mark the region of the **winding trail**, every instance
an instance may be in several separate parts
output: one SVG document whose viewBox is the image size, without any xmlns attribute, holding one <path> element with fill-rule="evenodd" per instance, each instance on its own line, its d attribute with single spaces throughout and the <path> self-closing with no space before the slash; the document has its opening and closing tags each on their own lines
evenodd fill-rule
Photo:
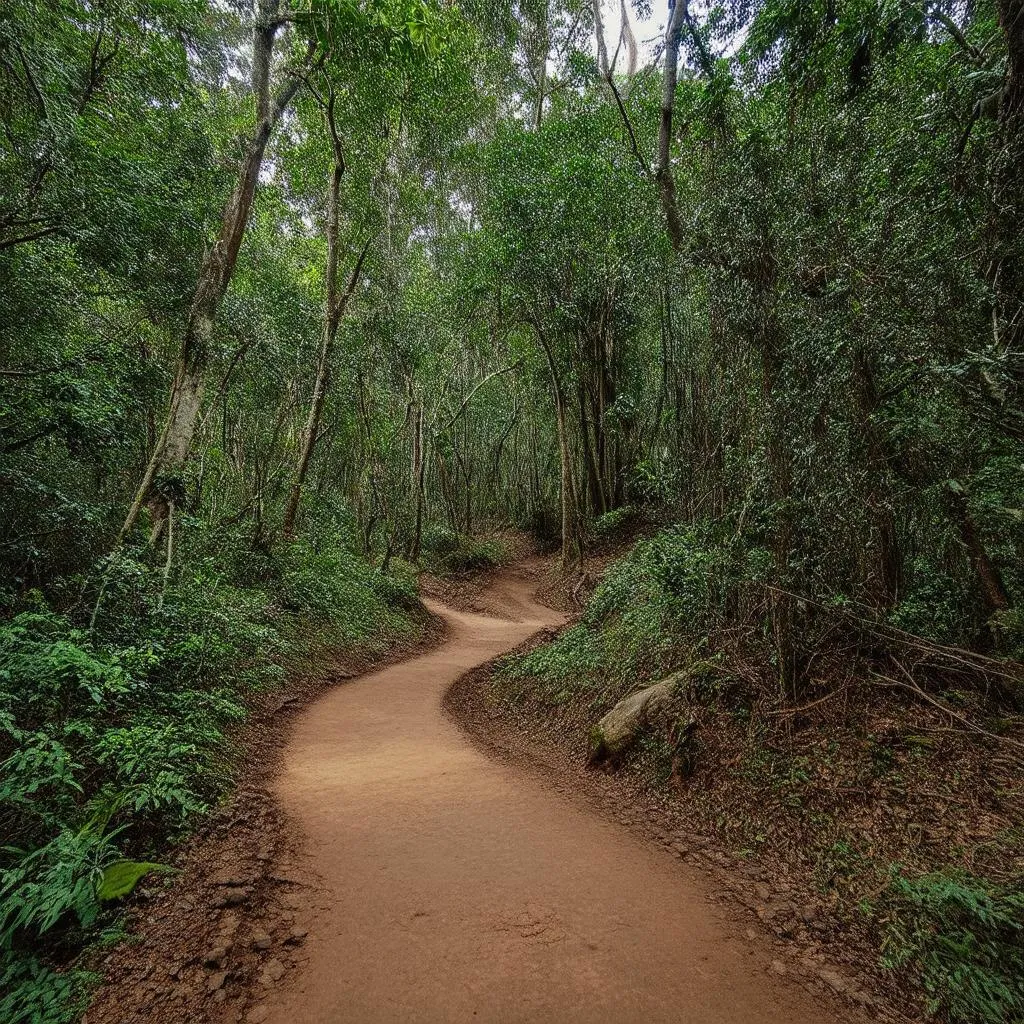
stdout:
<svg viewBox="0 0 1024 1024">
<path fill-rule="evenodd" d="M 725 913 L 705 900 L 697 872 L 520 771 L 490 760 L 443 714 L 441 697 L 458 676 L 561 618 L 533 601 L 531 583 L 511 569 L 487 592 L 488 605 L 509 618 L 490 618 L 432 605 L 450 624 L 450 640 L 433 652 L 337 688 L 309 708 L 296 723 L 277 790 L 283 805 L 306 835 L 308 859 L 320 893 L 297 922 L 307 929 L 306 960 L 291 983 L 262 1003 L 259 1018 L 275 1024 L 372 1024 L 376 1022 L 623 1022 L 710 1024 L 821 1024 L 839 1020 L 795 986 L 764 971 L 769 954 L 736 937 Z"/>
</svg>

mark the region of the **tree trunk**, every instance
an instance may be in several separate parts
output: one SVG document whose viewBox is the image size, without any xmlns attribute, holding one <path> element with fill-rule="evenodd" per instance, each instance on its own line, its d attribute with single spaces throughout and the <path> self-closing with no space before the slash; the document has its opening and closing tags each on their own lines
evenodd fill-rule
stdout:
<svg viewBox="0 0 1024 1024">
<path fill-rule="evenodd" d="M 551 376 L 561 468 L 561 559 L 564 568 L 568 568 L 572 558 L 574 548 L 579 552 L 577 503 L 573 475 L 572 458 L 567 429 L 565 401 L 560 378 L 551 348 L 543 332 L 535 326 L 536 333 L 544 351 Z"/>
<path fill-rule="evenodd" d="M 423 521 L 425 504 L 425 488 L 424 415 L 424 409 L 421 401 L 417 401 L 415 407 L 413 451 L 411 481 L 414 494 L 415 509 L 413 537 L 409 549 L 410 561 L 415 562 L 419 559 L 422 540 Z"/>
<path fill-rule="evenodd" d="M 670 240 L 675 251 L 681 251 L 684 240 L 684 232 L 677 204 L 674 178 L 671 170 L 670 157 L 674 105 L 678 76 L 679 51 L 683 28 L 686 17 L 688 0 L 675 0 L 666 32 L 665 45 L 665 66 L 663 76 L 658 152 L 655 176 L 658 183 L 660 196 Z"/>
<path fill-rule="evenodd" d="M 270 93 L 270 69 L 278 27 L 279 0 L 262 0 L 254 34 L 252 88 L 257 100 L 258 124 L 246 150 L 236 184 L 223 210 L 219 236 L 204 258 L 186 325 L 171 392 L 166 420 L 118 539 L 119 544 L 135 524 L 143 506 L 148 507 L 152 518 L 151 544 L 163 533 L 171 500 L 180 500 L 184 488 L 182 479 L 203 398 L 216 317 L 235 270 L 268 141 L 273 130 L 303 81 L 300 75 L 292 74 L 273 98 Z M 305 58 L 310 62 L 317 44 L 310 42 Z"/>
<path fill-rule="evenodd" d="M 338 328 L 357 285 L 371 243 L 367 240 L 360 253 L 345 292 L 341 293 L 338 286 L 339 248 L 340 193 L 345 164 L 334 116 L 336 98 L 332 88 L 327 105 L 326 118 L 331 135 L 334 157 L 329 189 L 326 233 L 327 251 L 323 337 L 313 392 L 293 484 L 284 518 L 283 531 L 286 538 L 293 538 L 304 483 L 317 442 L 324 403 L 330 385 L 332 356 Z"/>
<path fill-rule="evenodd" d="M 999 354 L 1019 353 L 1024 346 L 1024 0 L 998 0 L 999 20 L 1007 42 L 1007 70 L 1000 115 L 1000 148 L 994 175 L 996 219 L 996 244 L 990 274 L 996 301 L 996 343 Z M 1017 389 L 1024 389 L 1024 381 L 1017 380 Z"/>
<path fill-rule="evenodd" d="M 876 386 L 873 359 L 863 347 L 854 357 L 854 381 L 859 421 L 858 425 L 865 451 L 869 489 L 866 503 L 875 533 L 877 548 L 873 569 L 867 582 L 869 593 L 875 605 L 884 609 L 892 608 L 898 600 L 902 582 L 902 562 L 894 512 L 891 504 L 888 466 L 889 461 L 885 442 L 875 418 L 880 404 Z"/>
<path fill-rule="evenodd" d="M 958 482 L 951 481 L 947 486 L 953 520 L 957 524 L 961 537 L 977 576 L 986 615 L 1008 610 L 1011 606 L 1010 598 L 997 567 L 989 555 L 980 532 L 971 513 L 965 492 Z"/>
</svg>

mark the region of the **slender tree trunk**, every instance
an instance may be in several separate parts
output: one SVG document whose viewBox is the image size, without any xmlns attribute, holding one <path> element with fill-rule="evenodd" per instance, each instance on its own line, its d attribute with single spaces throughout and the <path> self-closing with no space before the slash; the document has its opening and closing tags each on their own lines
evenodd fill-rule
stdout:
<svg viewBox="0 0 1024 1024">
<path fill-rule="evenodd" d="M 547 65 L 550 42 L 549 37 L 549 16 L 548 3 L 544 2 L 543 23 L 541 34 L 540 64 L 537 75 L 538 96 L 535 112 L 535 128 L 539 129 L 542 122 L 547 86 Z"/>
<path fill-rule="evenodd" d="M 1024 0 L 998 0 L 999 20 L 1007 42 L 1007 70 L 1000 115 L 1000 146 L 994 176 L 994 205 L 996 209 L 995 246 L 989 274 L 996 300 L 996 345 L 998 354 L 1019 353 L 1024 347 Z M 1017 380 L 1017 403 L 1021 405 L 1024 381 Z"/>
<path fill-rule="evenodd" d="M 339 255 L 340 194 L 345 163 L 334 115 L 336 98 L 332 89 L 327 105 L 326 117 L 332 140 L 334 159 L 329 188 L 326 234 L 327 254 L 323 335 L 314 387 L 293 484 L 284 516 L 283 531 L 285 537 L 293 537 L 304 484 L 318 438 L 323 408 L 330 385 L 332 356 L 338 329 L 348 304 L 357 286 L 370 244 L 369 238 L 362 248 L 345 291 L 341 293 L 338 285 Z"/>
<path fill-rule="evenodd" d="M 679 52 L 683 29 L 686 18 L 688 0 L 676 0 L 671 6 L 671 14 L 665 36 L 665 65 L 663 78 L 657 162 L 655 176 L 658 183 L 660 196 L 670 240 L 674 249 L 678 252 L 683 248 L 684 232 L 678 209 L 674 178 L 671 170 L 670 157 L 675 96 L 678 79 Z"/>
<path fill-rule="evenodd" d="M 424 448 L 424 410 L 422 402 L 417 401 L 416 406 L 412 470 L 412 483 L 414 492 L 415 510 L 413 538 L 410 547 L 410 560 L 415 563 L 419 558 L 422 540 L 423 521 L 425 506 L 425 467 L 426 463 Z"/>
<path fill-rule="evenodd" d="M 875 418 L 880 405 L 877 391 L 873 361 L 869 353 L 862 349 L 854 357 L 854 381 L 859 417 L 859 429 L 865 449 L 869 487 L 867 505 L 874 529 L 877 548 L 874 567 L 868 585 L 875 604 L 886 609 L 893 607 L 898 600 L 902 582 L 902 561 L 896 526 L 896 520 L 890 499 L 889 461 L 885 442 Z"/>
<path fill-rule="evenodd" d="M 235 270 L 266 149 L 273 130 L 301 85 L 302 76 L 291 74 L 274 97 L 270 93 L 270 70 L 278 27 L 279 0 L 262 0 L 254 34 L 252 89 L 257 101 L 258 123 L 248 143 L 235 186 L 223 210 L 219 236 L 204 258 L 186 325 L 172 387 L 166 419 L 118 539 L 119 544 L 135 524 L 143 506 L 149 507 L 152 520 L 151 544 L 163 533 L 171 501 L 183 497 L 182 473 L 187 460 L 202 403 L 216 317 Z M 312 58 L 317 44 L 310 42 L 306 56 L 307 64 Z"/>
<path fill-rule="evenodd" d="M 586 388 L 581 378 L 578 386 L 580 431 L 586 475 L 587 489 L 590 498 L 591 510 L 594 514 L 601 514 L 607 511 L 602 490 L 599 469 L 591 439 L 591 430 L 587 412 Z"/>
<path fill-rule="evenodd" d="M 954 521 L 958 527 L 961 537 L 977 576 L 985 611 L 989 616 L 997 612 L 1008 610 L 1011 606 L 1010 598 L 998 569 L 988 553 L 981 534 L 971 513 L 966 494 L 959 483 L 951 481 L 946 488 Z"/>
<path fill-rule="evenodd" d="M 551 348 L 543 332 L 534 327 L 545 354 L 551 376 L 561 468 L 561 556 L 563 567 L 568 568 L 572 560 L 574 548 L 579 553 L 577 501 L 573 476 L 572 456 L 569 442 L 564 395 L 560 378 Z"/>
</svg>

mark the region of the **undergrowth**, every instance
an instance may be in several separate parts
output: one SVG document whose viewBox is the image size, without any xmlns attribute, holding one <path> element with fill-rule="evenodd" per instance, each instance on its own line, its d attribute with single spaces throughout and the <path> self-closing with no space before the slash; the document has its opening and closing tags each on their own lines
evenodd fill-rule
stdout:
<svg viewBox="0 0 1024 1024">
<path fill-rule="evenodd" d="M 424 531 L 422 542 L 423 563 L 430 571 L 447 576 L 459 576 L 500 566 L 508 561 L 509 555 L 507 546 L 501 539 L 493 537 L 476 538 L 439 526 L 431 526 Z"/>
<path fill-rule="evenodd" d="M 627 693 L 699 661 L 713 663 L 716 671 L 695 677 L 686 688 L 687 713 L 707 724 L 700 740 L 708 768 L 691 781 L 689 809 L 735 846 L 749 849 L 791 834 L 794 851 L 818 864 L 810 885 L 829 900 L 846 901 L 845 919 L 857 916 L 858 893 L 887 885 L 867 916 L 881 969 L 914 980 L 930 1016 L 958 1024 L 1022 1024 L 1024 1020 L 1024 882 L 1012 872 L 1019 861 L 1007 847 L 995 880 L 982 874 L 989 860 L 978 855 L 975 874 L 952 862 L 955 852 L 940 840 L 929 850 L 919 844 L 914 868 L 889 869 L 899 854 L 899 834 L 864 839 L 862 852 L 843 838 L 859 835 L 872 804 L 837 806 L 832 797 L 839 786 L 870 794 L 905 794 L 934 788 L 936 740 L 918 732 L 916 715 L 903 706 L 905 730 L 894 724 L 892 704 L 872 727 L 869 713 L 879 691 L 849 675 L 831 681 L 818 677 L 829 710 L 827 686 L 849 686 L 850 700 L 866 702 L 827 724 L 763 714 L 787 707 L 778 689 L 765 586 L 775 570 L 769 552 L 729 531 L 720 535 L 707 523 L 668 529 L 640 541 L 606 571 L 578 622 L 544 645 L 500 663 L 493 682 L 498 699 L 559 721 L 581 738 L 595 721 Z M 888 622 L 945 640 L 948 581 L 921 571 Z M 836 635 L 848 645 L 860 635 L 841 619 L 809 606 L 800 636 L 805 662 L 828 672 Z M 653 785 L 666 785 L 671 771 L 669 738 L 650 733 L 639 740 L 629 763 Z M 963 694 L 959 707 L 985 714 L 984 694 Z M 956 771 L 975 771 L 977 759 L 953 757 Z M 957 852 L 984 839 L 967 833 L 957 842 Z M 798 737 L 778 729 L 785 720 L 805 731 Z M 938 835 L 951 826 L 947 813 L 936 821 Z M 877 821 L 911 821 L 896 805 L 896 817 Z M 942 700 L 953 700 L 953 691 L 938 689 Z M 820 689 L 801 698 L 808 703 L 820 697 Z M 865 646 L 877 656 L 878 639 Z M 841 663 L 852 663 L 848 646 Z M 988 788 L 1000 800 L 996 781 Z M 846 602 L 831 600 L 840 613 Z M 988 852 L 998 861 L 997 843 Z"/>
<path fill-rule="evenodd" d="M 407 566 L 383 575 L 345 548 L 296 544 L 239 561 L 196 554 L 166 588 L 162 574 L 128 550 L 111 557 L 84 578 L 66 581 L 61 595 L 29 594 L 0 628 L 0 829 L 4 839 L 0 865 L 0 1021 L 57 1024 L 75 1019 L 91 976 L 74 966 L 77 953 L 100 935 L 115 915 L 103 897 L 124 895 L 147 870 L 160 867 L 160 857 L 228 787 L 233 769 L 227 729 L 245 718 L 248 694 L 281 684 L 287 669 L 318 647 L 382 648 L 417 628 L 408 612 L 416 603 L 415 580 Z"/>
</svg>

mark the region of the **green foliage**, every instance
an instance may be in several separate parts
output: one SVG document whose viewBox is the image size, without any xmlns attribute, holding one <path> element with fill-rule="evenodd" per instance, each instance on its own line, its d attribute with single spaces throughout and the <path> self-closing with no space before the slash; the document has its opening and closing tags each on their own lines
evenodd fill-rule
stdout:
<svg viewBox="0 0 1024 1024">
<path fill-rule="evenodd" d="M 659 677 L 693 660 L 704 647 L 716 624 L 724 620 L 726 599 L 743 569 L 731 551 L 715 544 L 706 527 L 695 529 L 669 528 L 637 543 L 626 556 L 610 565 L 586 607 L 579 624 L 561 633 L 553 642 L 526 655 L 505 669 L 510 678 L 535 677 L 556 684 L 575 677 L 578 688 L 604 681 L 623 683 Z"/>
<path fill-rule="evenodd" d="M 13 1024 L 73 1024 L 87 1005 L 88 985 L 99 979 L 87 972 L 78 970 L 59 972 L 31 957 L 12 958 L 0 951 L 0 1018 Z"/>
<path fill-rule="evenodd" d="M 496 567 L 508 560 L 508 547 L 498 538 L 476 538 L 454 532 L 443 527 L 435 526 L 424 532 L 422 547 L 427 565 L 430 569 L 443 575 L 459 576 Z"/>
<path fill-rule="evenodd" d="M 597 537 L 608 537 L 613 536 L 631 522 L 636 517 L 637 511 L 632 505 L 625 505 L 601 514 L 594 522 L 593 530 Z"/>
<path fill-rule="evenodd" d="M 44 610 L 22 612 L 0 626 L 0 821 L 9 843 L 0 854 L 0 949 L 19 993 L 11 1006 L 56 1021 L 79 987 L 72 976 L 54 973 L 36 963 L 34 950 L 53 932 L 71 948 L 88 937 L 102 915 L 102 903 L 127 895 L 144 874 L 164 867 L 150 857 L 201 815 L 231 781 L 225 731 L 244 718 L 247 691 L 279 683 L 283 664 L 314 645 L 377 646 L 414 628 L 405 612 L 410 606 L 410 573 L 386 577 L 345 548 L 319 550 L 298 542 L 281 550 L 264 564 L 264 578 L 239 587 L 217 563 L 197 555 L 175 583 L 165 589 L 162 573 L 122 552 L 101 564 L 97 573 L 77 585 L 97 603 L 94 629 L 79 623 L 82 616 Z"/>
<path fill-rule="evenodd" d="M 101 902 L 120 899 L 130 894 L 141 879 L 151 872 L 169 870 L 168 866 L 157 862 L 144 862 L 124 860 L 117 860 L 104 869 L 97 891 L 97 897 Z"/>
<path fill-rule="evenodd" d="M 891 969 L 910 969 L 918 974 L 928 996 L 930 1012 L 963 1024 L 1011 1024 L 1024 1018 L 1024 888 L 1020 885 L 998 885 L 961 872 L 944 872 L 909 878 L 895 867 L 884 904 L 887 916 L 884 964 Z"/>
</svg>

